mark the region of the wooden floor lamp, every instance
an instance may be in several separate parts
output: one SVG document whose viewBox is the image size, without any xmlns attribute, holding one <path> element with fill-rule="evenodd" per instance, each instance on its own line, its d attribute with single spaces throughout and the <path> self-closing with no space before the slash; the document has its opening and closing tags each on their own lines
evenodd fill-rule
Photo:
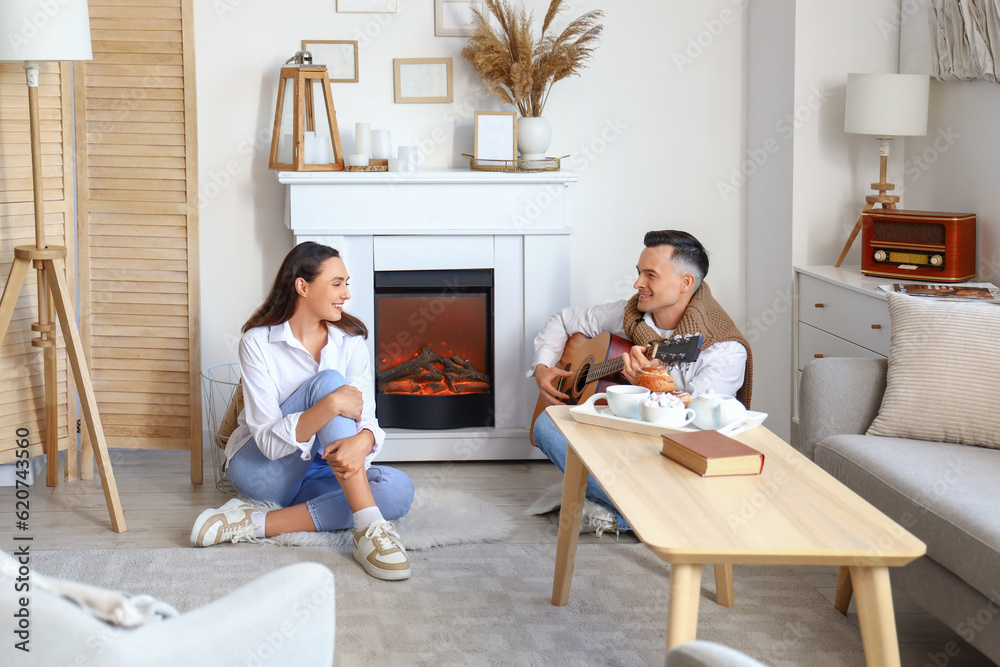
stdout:
<svg viewBox="0 0 1000 667">
<path fill-rule="evenodd" d="M 925 135 L 927 131 L 929 77 L 925 75 L 897 74 L 848 74 L 846 110 L 845 117 L 845 132 L 877 136 L 880 142 L 880 181 L 870 185 L 879 194 L 866 196 L 866 204 L 834 266 L 839 267 L 842 263 L 861 229 L 864 213 L 879 204 L 884 208 L 895 209 L 900 197 L 886 193 L 895 189 L 894 184 L 886 182 L 889 150 L 893 137 Z"/>
<path fill-rule="evenodd" d="M 41 144 L 38 103 L 39 61 L 88 60 L 92 58 L 88 5 L 86 0 L 62 0 L 44 5 L 31 0 L 3 0 L 0 4 L 0 62 L 23 62 L 27 80 L 35 227 L 35 246 L 16 246 L 12 267 L 0 301 L 0 344 L 5 337 L 29 268 L 33 265 L 37 273 L 38 321 L 31 326 L 38 335 L 31 344 L 42 349 L 44 373 L 45 451 L 48 467 L 48 484 L 53 487 L 58 481 L 58 436 L 56 346 L 56 314 L 66 343 L 67 353 L 80 397 L 84 421 L 92 442 L 113 530 L 122 533 L 126 528 L 101 422 L 92 381 L 76 321 L 75 309 L 67 287 L 65 260 L 67 249 L 63 246 L 47 245 L 45 234 Z"/>
</svg>

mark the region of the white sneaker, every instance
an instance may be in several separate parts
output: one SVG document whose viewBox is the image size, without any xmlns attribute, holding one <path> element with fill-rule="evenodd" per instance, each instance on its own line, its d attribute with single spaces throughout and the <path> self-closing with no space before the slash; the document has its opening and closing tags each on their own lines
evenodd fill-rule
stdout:
<svg viewBox="0 0 1000 667">
<path fill-rule="evenodd" d="M 410 577 L 409 561 L 404 548 L 392 523 L 383 519 L 372 523 L 366 530 L 354 531 L 354 559 L 373 577 L 385 580 L 402 580 Z"/>
<path fill-rule="evenodd" d="M 254 534 L 255 525 L 251 521 L 252 514 L 256 511 L 253 507 L 238 498 L 232 498 L 219 509 L 206 509 L 197 518 L 192 529 L 190 539 L 192 544 L 199 547 L 210 546 L 224 542 L 256 541 Z"/>
<path fill-rule="evenodd" d="M 581 522 L 581 534 L 585 533 L 594 532 L 599 539 L 605 531 L 614 532 L 617 536 L 619 532 L 616 513 L 604 505 L 586 498 L 584 504 L 584 509 Z"/>
</svg>

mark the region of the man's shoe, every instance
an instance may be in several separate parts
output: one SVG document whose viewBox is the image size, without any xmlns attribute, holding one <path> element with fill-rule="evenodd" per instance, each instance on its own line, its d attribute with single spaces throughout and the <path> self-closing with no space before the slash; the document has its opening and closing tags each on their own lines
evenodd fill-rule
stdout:
<svg viewBox="0 0 1000 667">
<path fill-rule="evenodd" d="M 194 524 L 190 537 L 192 544 L 199 547 L 210 546 L 224 542 L 256 541 L 251 517 L 255 509 L 251 506 L 238 498 L 232 498 L 219 509 L 206 509 L 199 515 Z"/>
<path fill-rule="evenodd" d="M 410 569 L 408 557 L 393 524 L 383 519 L 372 523 L 366 530 L 354 531 L 354 559 L 373 577 L 385 580 L 402 580 L 410 577 Z"/>
<path fill-rule="evenodd" d="M 617 536 L 619 532 L 616 513 L 611 509 L 600 503 L 589 499 L 585 499 L 581 523 L 580 534 L 594 532 L 599 539 L 605 531 L 614 532 Z"/>
</svg>

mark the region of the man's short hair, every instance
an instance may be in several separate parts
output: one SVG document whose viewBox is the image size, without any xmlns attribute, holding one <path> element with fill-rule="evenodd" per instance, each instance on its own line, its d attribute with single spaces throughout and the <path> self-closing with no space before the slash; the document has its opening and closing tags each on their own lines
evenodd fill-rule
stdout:
<svg viewBox="0 0 1000 667">
<path fill-rule="evenodd" d="M 647 232 L 644 238 L 644 247 L 654 247 L 668 245 L 673 248 L 672 259 L 675 271 L 688 272 L 694 276 L 696 290 L 709 271 L 709 260 L 708 253 L 702 244 L 691 234 L 680 230 L 659 230 Z"/>
</svg>

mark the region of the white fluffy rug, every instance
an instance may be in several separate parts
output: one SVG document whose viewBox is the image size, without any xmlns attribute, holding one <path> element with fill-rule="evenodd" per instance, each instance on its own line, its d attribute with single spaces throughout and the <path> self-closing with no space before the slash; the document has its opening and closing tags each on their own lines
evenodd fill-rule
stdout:
<svg viewBox="0 0 1000 667">
<path fill-rule="evenodd" d="M 496 507 L 468 493 L 453 489 L 434 487 L 418 487 L 415 491 L 414 501 L 407 515 L 393 522 L 407 550 L 418 550 L 438 546 L 499 540 L 508 536 L 513 532 L 515 525 L 511 517 Z M 284 546 L 324 546 L 349 552 L 353 547 L 351 530 L 330 532 L 304 532 L 286 533 L 266 540 Z M 266 505 L 248 500 L 253 505 L 266 509 Z"/>
</svg>

